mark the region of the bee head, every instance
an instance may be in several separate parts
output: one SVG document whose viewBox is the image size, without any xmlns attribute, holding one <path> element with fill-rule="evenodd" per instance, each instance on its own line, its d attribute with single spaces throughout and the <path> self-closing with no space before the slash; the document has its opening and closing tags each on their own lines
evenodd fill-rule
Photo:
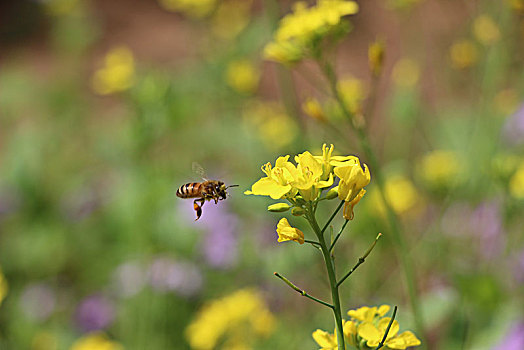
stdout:
<svg viewBox="0 0 524 350">
<path fill-rule="evenodd" d="M 216 192 L 220 198 L 221 199 L 226 199 L 227 194 L 226 190 L 227 188 L 223 182 L 219 181 L 218 182 L 215 189 L 216 191 Z"/>
</svg>

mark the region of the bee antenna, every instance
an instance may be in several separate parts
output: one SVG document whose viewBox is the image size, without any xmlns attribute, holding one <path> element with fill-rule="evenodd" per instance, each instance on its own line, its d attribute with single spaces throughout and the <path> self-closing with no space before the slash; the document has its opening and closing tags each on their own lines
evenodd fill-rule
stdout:
<svg viewBox="0 0 524 350">
<path fill-rule="evenodd" d="M 230 185 L 225 188 L 238 187 L 239 187 L 239 185 Z"/>
</svg>

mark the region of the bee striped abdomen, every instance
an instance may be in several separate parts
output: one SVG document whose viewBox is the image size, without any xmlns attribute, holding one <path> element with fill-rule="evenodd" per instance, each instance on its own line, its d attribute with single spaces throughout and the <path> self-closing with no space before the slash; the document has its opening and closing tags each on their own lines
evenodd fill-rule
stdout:
<svg viewBox="0 0 524 350">
<path fill-rule="evenodd" d="M 202 187 L 201 183 L 194 182 L 196 183 L 188 183 L 183 185 L 176 191 L 176 195 L 181 198 L 192 198 L 201 197 L 202 195 L 201 191 Z"/>
</svg>

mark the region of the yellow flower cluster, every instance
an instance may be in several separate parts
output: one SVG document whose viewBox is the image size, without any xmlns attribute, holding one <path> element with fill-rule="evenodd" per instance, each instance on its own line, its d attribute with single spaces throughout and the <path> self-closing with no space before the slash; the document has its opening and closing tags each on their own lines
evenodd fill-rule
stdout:
<svg viewBox="0 0 524 350">
<path fill-rule="evenodd" d="M 189 17 L 196 18 L 202 18 L 206 16 L 215 8 L 216 4 L 216 0 L 158 0 L 160 6 L 166 10 L 175 12 L 179 12 L 183 13 Z"/>
<path fill-rule="evenodd" d="M 358 349 L 376 348 L 384 336 L 386 330 L 391 318 L 383 316 L 391 309 L 388 305 L 383 305 L 379 307 L 369 307 L 365 306 L 355 310 L 348 310 L 349 321 L 344 321 L 343 330 L 347 343 Z M 400 328 L 398 322 L 394 320 L 384 343 L 384 349 L 398 349 L 402 350 L 410 347 L 417 346 L 421 344 L 420 340 L 410 331 L 398 333 Z M 337 349 L 337 340 L 336 335 L 317 329 L 312 335 L 314 339 L 321 348 L 321 350 L 333 350 Z"/>
<path fill-rule="evenodd" d="M 421 177 L 428 186 L 433 189 L 445 188 L 450 187 L 461 180 L 461 175 L 460 170 L 462 167 L 461 163 L 456 153 L 452 151 L 436 150 L 425 155 L 420 161 L 418 169 Z"/>
<path fill-rule="evenodd" d="M 122 350 L 125 348 L 120 344 L 112 341 L 108 339 L 106 335 L 100 332 L 93 332 L 79 339 L 72 345 L 71 350 Z"/>
<path fill-rule="evenodd" d="M 121 46 L 110 50 L 105 57 L 105 65 L 94 73 L 92 81 L 92 88 L 97 94 L 106 95 L 127 90 L 128 89 L 133 86 L 135 77 L 135 67 L 133 54 L 127 47 Z"/>
<path fill-rule="evenodd" d="M 357 3 L 353 1 L 335 0 L 318 0 L 317 4 L 311 7 L 307 7 L 305 2 L 301 1 L 296 2 L 292 13 L 282 18 L 273 41 L 266 46 L 264 52 L 266 58 L 275 61 L 286 64 L 296 63 L 302 59 L 325 37 L 340 27 L 341 20 L 343 16 L 354 14 L 358 12 L 358 7 Z"/>
<path fill-rule="evenodd" d="M 251 94 L 255 93 L 258 86 L 259 81 L 260 77 L 260 71 L 253 63 L 246 59 L 239 60 L 235 60 L 229 63 L 225 75 L 225 79 L 228 85 L 236 91 L 242 94 Z"/>
<path fill-rule="evenodd" d="M 254 195 L 269 196 L 273 199 L 287 199 L 292 206 L 282 203 L 268 207 L 269 211 L 281 212 L 293 208 L 292 213 L 296 215 L 303 215 L 310 204 L 322 199 L 332 199 L 337 197 L 345 202 L 344 217 L 349 220 L 353 218 L 353 208 L 360 200 L 366 192 L 363 188 L 370 183 L 370 173 L 366 164 L 361 164 L 359 159 L 354 156 L 336 156 L 332 155 L 334 148 L 332 144 L 329 148 L 324 144 L 322 148 L 322 155 L 313 156 L 308 150 L 294 157 L 296 165 L 289 161 L 290 155 L 278 157 L 273 167 L 271 163 L 263 164 L 262 169 L 266 176 L 262 178 L 252 185 L 251 190 L 245 191 L 245 195 Z M 293 240 L 303 244 L 303 235 L 301 231 L 291 227 L 284 218 L 277 227 L 280 241 Z M 339 184 L 327 193 L 325 197 L 321 198 L 322 192 L 330 188 L 334 183 L 334 176 L 339 177 Z M 332 197 L 329 192 L 335 192 Z"/>
<path fill-rule="evenodd" d="M 244 289 L 235 292 L 232 294 L 209 303 L 200 310 L 196 318 L 189 325 L 186 330 L 186 336 L 191 348 L 201 350 L 218 349 L 218 344 L 222 344 L 222 349 L 250 349 L 253 339 L 269 336 L 273 331 L 275 322 L 275 318 L 266 306 L 263 299 L 259 293 L 251 289 Z"/>
</svg>

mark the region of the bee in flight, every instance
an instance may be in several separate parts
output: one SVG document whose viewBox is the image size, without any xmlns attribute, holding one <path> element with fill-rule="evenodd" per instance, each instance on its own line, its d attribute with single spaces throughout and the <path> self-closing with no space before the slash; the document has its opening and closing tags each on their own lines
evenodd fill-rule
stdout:
<svg viewBox="0 0 524 350">
<path fill-rule="evenodd" d="M 226 186 L 223 181 L 213 180 L 206 180 L 205 177 L 203 182 L 199 182 L 187 183 L 179 187 L 176 192 L 177 197 L 184 198 L 196 198 L 194 201 L 194 209 L 196 212 L 197 217 L 195 221 L 199 219 L 202 213 L 202 207 L 206 201 L 214 200 L 215 204 L 217 204 L 219 200 L 224 200 L 227 196 L 226 190 L 231 187 L 236 187 L 239 185 L 234 185 Z M 193 170 L 203 176 L 204 172 L 201 166 L 196 163 L 193 163 Z"/>
</svg>

